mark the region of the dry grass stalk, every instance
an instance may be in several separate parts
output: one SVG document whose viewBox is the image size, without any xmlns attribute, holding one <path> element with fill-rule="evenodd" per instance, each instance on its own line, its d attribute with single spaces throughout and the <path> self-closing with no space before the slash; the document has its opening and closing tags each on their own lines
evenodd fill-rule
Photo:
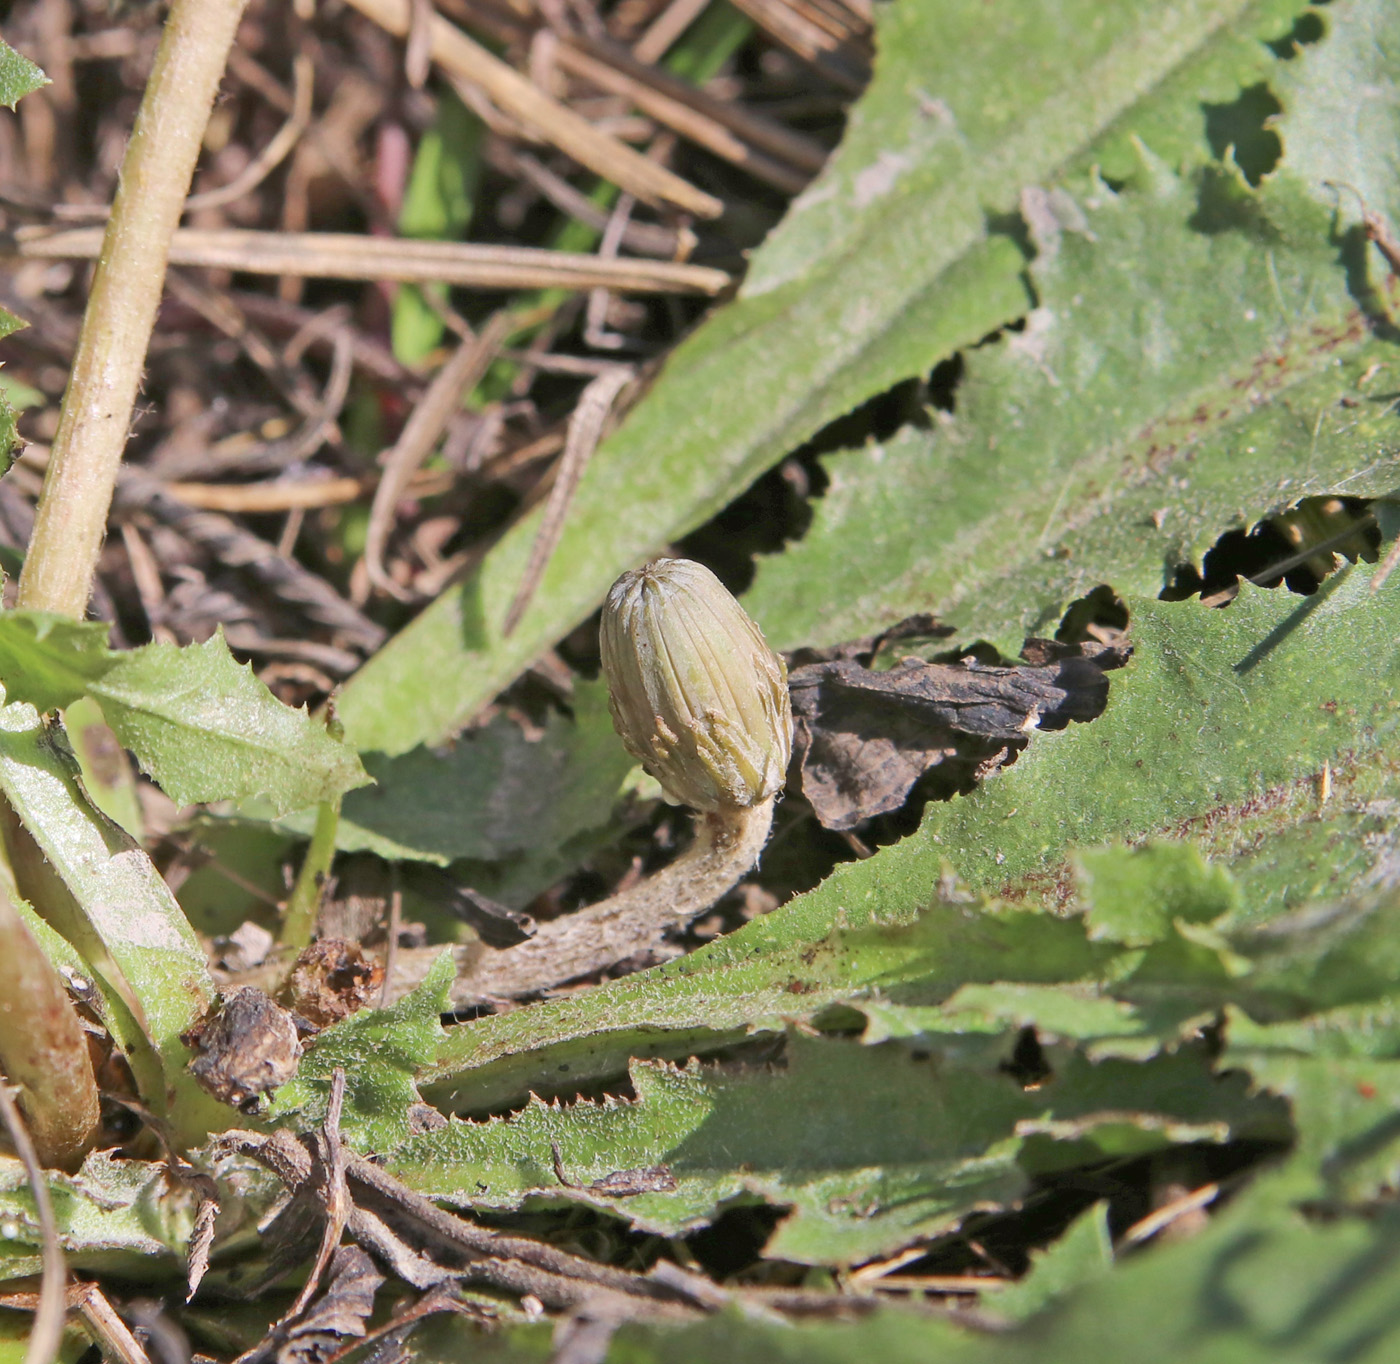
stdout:
<svg viewBox="0 0 1400 1364">
<path fill-rule="evenodd" d="M 310 510 L 352 503 L 372 492 L 377 484 L 376 478 L 343 476 L 295 481 L 278 479 L 246 484 L 228 484 L 193 482 L 173 482 L 165 485 L 164 491 L 189 507 L 233 514 L 269 514 L 300 510 Z M 438 495 L 448 490 L 453 480 L 450 474 L 430 472 L 414 476 L 399 495 L 420 498 Z"/>
<path fill-rule="evenodd" d="M 522 581 L 509 608 L 502 627 L 503 636 L 510 635 L 527 609 L 562 534 L 569 507 L 583 471 L 601 439 L 615 400 L 636 374 L 630 366 L 619 365 L 595 378 L 585 389 L 570 420 L 564 451 Z"/>
<path fill-rule="evenodd" d="M 60 1347 L 66 1312 L 65 1284 L 67 1272 L 47 1185 L 32 1141 L 6 1082 L 0 1078 L 0 1117 L 25 1171 L 34 1198 L 41 1239 L 42 1279 L 32 1327 L 24 1358 L 26 1364 L 53 1364 Z"/>
<path fill-rule="evenodd" d="M 807 177 L 790 169 L 787 165 L 755 150 L 712 118 L 646 83 L 581 51 L 561 46 L 557 54 L 560 68 L 602 90 L 625 97 L 639 109 L 660 123 L 713 154 L 745 170 L 787 194 L 796 195 L 806 185 Z"/>
<path fill-rule="evenodd" d="M 380 238 L 351 234 L 179 229 L 170 241 L 169 264 L 229 269 L 255 274 L 408 283 L 441 283 L 492 290 L 605 288 L 624 293 L 676 293 L 715 296 L 728 286 L 731 278 L 723 271 L 694 265 L 630 259 L 601 260 L 589 255 L 543 250 L 429 240 Z M 99 229 L 75 228 L 55 232 L 23 230 L 4 254 L 25 259 L 94 260 L 101 254 L 103 238 Z"/>
<path fill-rule="evenodd" d="M 711 0 L 672 0 L 654 20 L 632 47 L 632 54 L 638 61 L 649 65 L 659 61 L 708 6 Z"/>
<path fill-rule="evenodd" d="M 736 7 L 751 18 L 771 36 L 817 68 L 829 79 L 854 93 L 860 90 L 869 76 L 871 53 L 869 34 L 874 12 L 861 0 L 848 4 L 831 0 L 734 0 Z"/>
<path fill-rule="evenodd" d="M 395 506 L 407 488 L 410 479 L 440 439 L 454 413 L 459 409 L 462 397 L 481 380 L 515 323 L 509 311 L 498 311 L 476 339 L 463 343 L 444 365 L 414 409 L 399 438 L 387 456 L 371 510 L 364 553 L 365 569 L 373 586 L 398 598 L 404 594 L 384 569 L 383 552 L 394 517 Z"/>
<path fill-rule="evenodd" d="M 20 606 L 52 610 L 81 619 L 86 609 L 137 392 L 164 283 L 170 240 L 183 209 L 213 101 L 243 7 L 243 0 L 174 0 L 123 162 L 119 186 L 105 232 L 90 231 L 97 265 L 53 445 L 53 454 L 19 588 Z"/>
<path fill-rule="evenodd" d="M 599 232 L 605 231 L 611 215 L 561 176 L 557 175 L 533 156 L 513 150 L 504 140 L 493 140 L 486 150 L 487 161 L 502 173 L 526 180 L 559 210 Z M 685 260 L 695 246 L 695 235 L 688 229 L 674 230 L 653 224 L 628 222 L 621 244 L 634 253 L 664 259 Z"/>
<path fill-rule="evenodd" d="M 235 202 L 256 188 L 290 153 L 312 121 L 314 87 L 312 62 L 305 54 L 297 54 L 293 59 L 294 89 L 292 109 L 287 120 L 259 154 L 228 184 L 189 197 L 186 202 L 186 211 L 216 208 Z"/>
<path fill-rule="evenodd" d="M 688 138 L 687 127 L 669 121 L 663 109 L 671 105 L 681 104 L 706 122 L 728 130 L 743 142 L 804 174 L 804 180 L 817 173 L 825 163 L 829 152 L 822 144 L 734 101 L 720 99 L 705 90 L 653 66 L 646 65 L 615 44 L 577 37 L 560 46 L 557 58 L 561 70 L 591 79 L 598 62 L 612 68 L 613 79 L 624 78 L 633 86 L 642 86 L 667 104 L 648 105 L 636 100 L 639 107 Z"/>
<path fill-rule="evenodd" d="M 497 107 L 591 170 L 652 206 L 670 205 L 703 218 L 716 218 L 724 211 L 722 202 L 600 131 L 439 15 L 430 18 L 432 58 L 441 68 L 480 87 Z M 350 0 L 354 7 L 396 36 L 407 37 L 412 23 L 411 0 Z"/>
</svg>

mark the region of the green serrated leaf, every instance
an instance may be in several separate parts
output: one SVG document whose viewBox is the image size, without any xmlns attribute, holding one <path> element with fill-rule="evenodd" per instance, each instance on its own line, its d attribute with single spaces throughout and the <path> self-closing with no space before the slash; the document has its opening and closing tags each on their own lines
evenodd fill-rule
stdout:
<svg viewBox="0 0 1400 1364">
<path fill-rule="evenodd" d="M 99 702 L 109 726 L 178 805 L 262 795 L 281 813 L 327 799 L 368 780 L 355 754 L 328 735 L 322 724 L 276 700 L 247 666 L 235 663 L 220 633 L 203 643 L 180 647 L 159 643 L 124 652 L 106 648 L 106 625 L 75 622 L 43 612 L 11 611 L 0 617 L 0 676 L 12 700 L 25 701 L 47 713 L 88 695 Z"/>
<path fill-rule="evenodd" d="M 1288 165 L 1307 182 L 1316 198 L 1356 231 L 1363 206 L 1343 186 L 1363 197 L 1367 208 L 1384 214 L 1393 225 L 1400 210 L 1400 189 L 1392 154 L 1400 128 L 1400 72 L 1394 48 L 1395 5 L 1392 0 L 1340 0 L 1335 5 L 1311 11 L 1322 33 L 1272 78 L 1283 109 L 1271 122 L 1286 152 Z M 1368 272 L 1377 277 L 1385 266 L 1376 254 L 1367 263 Z"/>
<path fill-rule="evenodd" d="M 845 973 L 847 999 L 888 971 L 884 985 L 907 984 L 920 969 L 907 950 L 875 966 L 833 930 L 916 919 L 949 871 L 983 893 L 1006 887 L 1058 907 L 1070 846 L 1170 832 L 1193 817 L 1223 842 L 1231 832 L 1248 848 L 1273 818 L 1300 823 L 1317 811 L 1313 777 L 1327 761 L 1342 787 L 1360 765 L 1383 787 L 1390 769 L 1383 757 L 1400 712 L 1400 593 L 1370 593 L 1370 570 L 1352 569 L 1309 598 L 1248 588 L 1231 607 L 1217 612 L 1189 603 L 1133 602 L 1135 659 L 1112 679 L 1107 712 L 1092 723 L 1037 737 L 1014 765 L 974 793 L 929 808 L 920 831 L 867 862 L 841 867 L 817 889 L 680 960 L 589 992 L 452 1028 L 430 1078 L 436 1095 L 469 1109 L 515 1100 L 556 1064 L 569 1064 L 573 1080 L 619 1073 L 629 1055 L 683 1055 L 706 1039 L 711 1047 L 782 1017 L 809 1017 L 835 1001 L 833 974 Z M 1235 968 L 1227 942 L 1191 943 L 1177 934 L 1169 963 L 1144 961 L 1135 1030 L 1150 1049 L 1202 1007 L 1215 1007 Z M 1044 957 L 1045 975 L 1020 974 L 1022 983 L 1095 979 L 1094 967 L 1064 968 L 1086 949 L 1079 924 L 1061 924 L 1054 957 Z M 1018 980 L 1018 966 L 953 979 L 943 994 L 896 1003 L 940 1002 L 959 984 Z M 1001 930 L 966 905 L 968 942 L 995 941 Z M 946 957 L 948 971 L 968 970 L 975 951 Z M 1192 986 L 1171 1006 L 1162 1001 L 1172 980 Z M 1061 1027 L 1074 1019 L 1067 1000 L 1052 1017 Z M 1364 784 L 1355 795 L 1358 810 L 1373 803 Z M 1019 945 L 1025 949 L 1037 940 L 1021 927 Z M 934 908 L 934 938 L 945 930 Z M 1260 880 L 1257 866 L 1243 884 Z"/>
<path fill-rule="evenodd" d="M 677 1070 L 664 1063 L 636 1063 L 631 1073 L 637 1101 L 551 1107 L 534 1098 L 522 1112 L 487 1124 L 459 1123 L 410 1141 L 394 1155 L 394 1171 L 425 1193 L 478 1207 L 514 1207 L 528 1194 L 583 1200 L 610 1209 L 641 1229 L 669 1235 L 704 1226 L 728 1203 L 765 1201 L 794 1208 L 766 1253 L 811 1262 L 862 1260 L 948 1226 L 977 1202 L 1004 1202 L 1025 1188 L 1016 1161 L 1015 1121 L 1036 1108 L 1007 1077 L 956 1068 L 935 1070 L 895 1047 L 874 1049 L 793 1039 L 782 1070 Z M 604 1189 L 562 1190 L 551 1168 L 551 1142 L 558 1142 L 567 1177 L 581 1186 L 626 1170 L 665 1164 L 677 1183 L 675 1190 L 616 1197 Z M 867 1104 L 885 1115 L 880 1123 L 869 1122 Z"/>
<path fill-rule="evenodd" d="M 1056 1055 L 1053 1075 L 1031 1091 L 1009 1076 L 996 1050 L 960 1055 L 958 1048 L 875 1047 L 793 1034 L 780 1067 L 674 1069 L 664 1063 L 635 1063 L 630 1073 L 637 1100 L 551 1106 L 534 1097 L 522 1111 L 487 1123 L 458 1123 L 411 1140 L 393 1154 L 394 1170 L 423 1192 L 471 1207 L 506 1209 L 546 1199 L 583 1201 L 610 1209 L 642 1230 L 673 1236 L 706 1224 L 725 1206 L 756 1199 L 792 1209 L 764 1249 L 771 1258 L 838 1265 L 869 1259 L 946 1229 L 975 1207 L 1009 1200 L 1023 1189 L 1022 1138 L 1045 1134 L 1101 1156 L 1150 1151 L 1172 1140 L 1221 1141 L 1232 1135 L 1279 1134 L 1278 1105 L 1246 1099 L 1244 1083 L 1214 1078 L 1200 1056 L 1182 1054 L 1150 1067 L 1109 1061 L 1095 1066 L 1072 1054 Z M 665 1164 L 677 1186 L 665 1192 L 614 1193 L 606 1182 L 611 1174 Z M 551 1143 L 558 1143 L 566 1175 L 577 1188 L 562 1190 L 552 1168 Z"/>
<path fill-rule="evenodd" d="M 1014 766 L 974 794 L 931 810 L 918 834 L 898 849 L 897 862 L 932 870 L 947 859 L 973 887 L 990 890 L 1035 875 L 1057 862 L 1069 845 L 1170 830 L 1181 819 L 1228 818 L 1232 809 L 1285 783 L 1313 777 L 1327 761 L 1340 772 L 1382 743 L 1397 725 L 1395 702 L 1400 684 L 1400 594 L 1370 592 L 1371 570 L 1360 567 L 1339 573 L 1310 598 L 1249 587 L 1224 611 L 1209 611 L 1194 603 L 1131 602 L 1135 658 L 1111 683 L 1108 707 L 1101 719 L 1036 741 Z"/>
<path fill-rule="evenodd" d="M 892 1308 L 875 1312 L 857 1325 L 840 1321 L 798 1325 L 757 1318 L 736 1306 L 709 1316 L 699 1325 L 678 1327 L 622 1326 L 604 1357 L 613 1364 L 712 1364 L 719 1359 L 731 1364 L 848 1364 L 857 1359 L 879 1360 L 884 1364 L 928 1364 L 931 1348 L 941 1351 L 937 1358 L 954 1360 L 949 1352 L 961 1342 L 953 1327 Z M 553 1357 L 551 1325 L 517 1325 L 487 1334 L 466 1334 L 455 1321 L 450 1326 L 430 1321 L 414 1335 L 414 1349 L 421 1358 L 446 1364 L 547 1364 Z"/>
<path fill-rule="evenodd" d="M 1194 846 L 1157 840 L 1137 849 L 1114 848 L 1079 851 L 1074 859 L 1079 895 L 1085 906 L 1091 936 L 1135 946 L 1147 946 L 1169 937 L 1176 920 L 1206 924 L 1238 909 L 1240 894 L 1228 872 L 1222 867 L 1208 865 Z"/>
<path fill-rule="evenodd" d="M 42 401 L 42 394 L 14 380 L 8 380 L 0 371 L 0 474 L 9 469 L 18 439 L 16 428 L 16 409 L 33 405 L 30 395 Z M 0 306 L 0 340 L 29 324 Z M 0 87 L 3 87 L 7 57 L 18 57 L 0 41 Z"/>
<path fill-rule="evenodd" d="M 783 554 L 763 561 L 746 606 L 780 648 L 859 637 L 916 611 L 933 611 L 968 640 L 986 638 L 1014 657 L 1026 635 L 1052 633 L 1070 602 L 1106 582 L 1119 593 L 1158 594 L 1230 528 L 1248 528 L 1302 497 L 1321 494 L 1384 495 L 1400 489 L 1400 434 L 1372 385 L 1400 365 L 1393 344 L 1375 338 L 1358 310 L 1332 235 L 1332 220 L 1306 185 L 1282 171 L 1257 192 L 1218 170 L 1181 180 L 1143 151 L 1135 179 L 1116 193 L 1092 177 L 1046 198 L 1039 255 L 1030 270 L 1040 298 L 1025 331 L 969 354 L 951 418 L 824 461 L 830 482 L 807 535 Z"/>
<path fill-rule="evenodd" d="M 450 1008 L 448 994 L 455 970 L 451 951 L 444 951 L 435 961 L 421 985 L 390 1008 L 363 1011 L 323 1031 L 305 1055 L 293 1080 L 276 1092 L 267 1117 L 274 1122 L 291 1121 L 302 1132 L 318 1127 L 323 1121 L 333 1072 L 343 1067 L 347 1078 L 341 1131 L 350 1144 L 363 1151 L 381 1153 L 392 1151 L 410 1135 L 413 1107 L 420 1102 L 414 1077 L 432 1061 L 443 1035 L 439 1016 Z"/>
<path fill-rule="evenodd" d="M 29 325 L 26 321 L 5 308 L 0 307 L 0 340 Z"/>
<path fill-rule="evenodd" d="M 855 1322 L 777 1323 L 736 1311 L 681 1326 L 633 1323 L 619 1330 L 605 1359 L 618 1364 L 709 1364 L 718 1358 L 737 1364 L 844 1364 L 857 1359 L 893 1364 L 926 1364 L 931 1359 L 958 1364 L 1083 1364 L 1084 1360 L 1129 1358 L 1147 1364 L 1304 1364 L 1343 1358 L 1355 1364 L 1389 1364 L 1400 1348 L 1400 1260 L 1400 1221 L 1390 1209 L 1370 1217 L 1308 1224 L 1266 1187 L 1236 1202 L 1201 1235 L 1137 1255 L 1014 1330 L 976 1332 L 947 1319 L 889 1306 Z M 487 1342 L 464 1338 L 460 1326 L 428 1332 L 414 1341 L 428 1360 L 467 1360 L 506 1364 L 547 1358 L 548 1332 L 515 1328 Z"/>
<path fill-rule="evenodd" d="M 38 66 L 0 39 L 0 104 L 13 110 L 20 99 L 49 83 L 49 79 Z"/>
<path fill-rule="evenodd" d="M 196 1187 L 172 1182 L 163 1163 L 115 1158 L 112 1152 L 91 1153 L 76 1176 L 50 1171 L 46 1177 L 64 1256 L 72 1267 L 176 1276 L 183 1271 L 184 1255 L 200 1194 Z M 0 1278 L 12 1279 L 39 1272 L 40 1238 L 34 1198 L 21 1162 L 11 1156 L 0 1157 Z"/>
<path fill-rule="evenodd" d="M 0 790 L 37 845 L 38 864 L 27 867 L 28 896 L 101 982 L 104 992 L 116 996 L 105 1017 L 132 1068 L 142 1101 L 167 1122 L 176 1141 L 185 1144 L 224 1124 L 228 1113 L 202 1092 L 184 1069 L 190 1056 L 180 1037 L 207 1011 L 215 995 L 202 946 L 148 855 L 122 830 L 86 802 L 77 783 L 77 765 L 57 731 L 49 729 L 29 705 L 9 704 L 0 709 Z M 26 845 L 16 843 L 10 854 L 18 863 Z"/>
<path fill-rule="evenodd" d="M 881 997 L 846 1001 L 867 1019 L 862 1039 L 867 1045 L 890 1039 L 972 1034 L 1003 1035 L 1031 1026 L 1048 1040 L 1069 1039 L 1084 1042 L 1152 1036 L 1155 1031 L 1133 1005 L 1106 993 L 1098 985 L 1070 982 L 1042 985 L 1003 980 L 995 983 L 963 985 L 941 1004 L 900 1004 Z"/>
<path fill-rule="evenodd" d="M 393 752 L 436 740 L 478 709 L 539 652 L 594 610 L 613 578 L 703 521 L 824 424 L 1026 312 L 1022 254 L 1011 238 L 987 232 L 1016 209 L 1023 186 L 1043 184 L 1129 142 L 1138 128 L 1195 126 L 1195 164 L 1213 155 L 1201 124 L 1201 99 L 1232 96 L 1276 61 L 1261 41 L 1285 34 L 1299 5 L 1187 0 L 1155 5 L 1023 4 L 1005 9 L 911 1 L 880 13 L 882 40 L 874 81 L 852 117 L 856 150 L 795 203 L 791 222 L 813 223 L 808 240 L 795 245 L 756 252 L 745 293 L 677 349 L 657 384 L 589 465 L 532 609 L 508 640 L 498 626 L 521 578 L 538 527 L 534 516 L 521 521 L 486 557 L 480 569 L 437 601 L 365 667 L 346 689 L 341 708 L 356 744 Z M 836 599 L 825 590 L 820 597 L 824 628 L 835 629 Z M 946 554 L 942 538 L 920 523 L 915 539 Z M 1031 500 L 1043 523 L 1059 485 Z M 1155 228 L 1133 266 L 1151 272 Z M 993 475 L 984 486 L 1006 492 L 1009 481 Z"/>
<path fill-rule="evenodd" d="M 1400 1177 L 1400 1133 L 1396 1132 L 1394 1115 L 1400 1103 L 1400 1061 L 1363 1056 L 1309 1055 L 1286 1048 L 1271 1030 L 1232 1023 L 1226 1062 L 1248 1072 L 1260 1087 L 1289 1100 L 1300 1135 L 1285 1172 L 1295 1198 L 1357 1210 L 1388 1194 Z"/>
<path fill-rule="evenodd" d="M 887 1364 L 1069 1364 L 1130 1358 L 1137 1364 L 1295 1364 L 1344 1359 L 1350 1364 L 1390 1364 L 1400 1351 L 1400 1218 L 1388 1207 L 1366 1216 L 1309 1223 L 1266 1182 L 1232 1204 L 1200 1235 L 1139 1253 L 1014 1330 L 978 1331 L 923 1311 L 887 1307 L 851 1322 L 788 1323 L 736 1309 L 687 1324 L 629 1323 L 616 1333 L 604 1361 L 615 1364 L 849 1364 L 853 1360 L 877 1360 Z M 469 1337 L 455 1321 L 414 1337 L 422 1358 L 476 1364 L 530 1364 L 550 1358 L 548 1327 L 511 1328 L 491 1337 Z"/>
<path fill-rule="evenodd" d="M 934 903 L 915 927 L 841 927 L 833 917 L 804 915 L 801 901 L 661 967 L 575 995 L 452 1028 L 426 1078 L 433 1100 L 466 1112 L 489 1110 L 516 1101 L 557 1073 L 569 1087 L 625 1070 L 628 1057 L 683 1057 L 700 1044 L 713 1049 L 750 1032 L 779 1030 L 845 1002 L 864 1009 L 867 1001 L 939 1002 L 970 981 L 1093 981 L 1116 973 L 1117 949 L 1088 943 L 1079 923 L 997 906 Z"/>
<path fill-rule="evenodd" d="M 0 467 L 0 474 L 9 469 L 18 438 L 16 430 L 16 413 L 4 391 L 0 389 Z"/>
<path fill-rule="evenodd" d="M 1388 1216 L 1372 1227 L 1354 1221 L 1329 1226 L 1305 1224 L 1290 1210 L 1246 1206 L 1223 1218 L 1205 1234 L 1181 1244 L 1156 1248 L 1076 1295 L 1038 1328 L 1033 1321 L 1022 1335 L 969 1355 L 974 1360 L 1068 1364 L 1091 1357 L 1108 1342 L 1132 1340 L 1134 1359 L 1163 1364 L 1189 1359 L 1234 1364 L 1302 1364 L 1343 1354 L 1358 1364 L 1384 1364 L 1400 1347 L 1400 1313 L 1395 1312 L 1397 1227 Z M 1354 1271 L 1343 1292 L 1338 1282 L 1339 1265 Z"/>
</svg>

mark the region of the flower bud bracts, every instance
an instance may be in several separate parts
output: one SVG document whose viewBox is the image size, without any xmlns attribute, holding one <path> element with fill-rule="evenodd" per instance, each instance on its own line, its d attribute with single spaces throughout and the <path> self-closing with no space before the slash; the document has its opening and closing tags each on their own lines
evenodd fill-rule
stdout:
<svg viewBox="0 0 1400 1364">
<path fill-rule="evenodd" d="M 600 641 L 614 724 L 626 747 L 660 783 L 668 799 L 704 812 L 748 808 L 774 795 L 783 785 L 791 749 L 792 724 L 785 665 L 735 599 L 709 570 L 689 560 L 661 559 L 617 579 L 604 605 Z"/>
</svg>

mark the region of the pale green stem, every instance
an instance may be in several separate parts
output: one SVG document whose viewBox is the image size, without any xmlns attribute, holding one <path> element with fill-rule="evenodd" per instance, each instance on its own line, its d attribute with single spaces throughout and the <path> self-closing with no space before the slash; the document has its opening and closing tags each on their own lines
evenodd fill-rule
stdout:
<svg viewBox="0 0 1400 1364">
<path fill-rule="evenodd" d="M 84 617 L 151 334 L 164 285 L 170 239 L 181 215 L 212 106 L 245 0 L 174 0 L 121 168 L 120 180 L 97 263 L 18 593 L 19 606 L 58 612 L 77 619 Z"/>
<path fill-rule="evenodd" d="M 173 0 L 128 147 L 86 308 L 18 594 L 19 606 L 84 617 L 165 277 L 170 239 L 180 218 L 214 99 L 245 0 Z M 71 1164 L 91 1145 L 97 1122 L 95 1086 L 80 1026 L 62 985 L 9 904 L 0 909 L 0 993 L 8 1005 L 7 1030 L 0 1029 L 0 1055 L 11 1078 L 21 1085 L 21 1102 L 45 1162 Z"/>
<path fill-rule="evenodd" d="M 318 805 L 313 833 L 286 908 L 280 932 L 280 943 L 299 952 L 310 944 L 317 924 L 323 892 L 334 859 L 341 801 L 339 797 Z"/>
</svg>

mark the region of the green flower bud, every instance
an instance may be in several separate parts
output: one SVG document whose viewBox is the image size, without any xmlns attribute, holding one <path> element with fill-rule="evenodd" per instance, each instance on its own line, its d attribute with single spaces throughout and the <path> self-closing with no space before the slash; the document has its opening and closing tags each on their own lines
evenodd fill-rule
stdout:
<svg viewBox="0 0 1400 1364">
<path fill-rule="evenodd" d="M 618 578 L 605 601 L 600 636 L 603 669 L 608 681 L 613 722 L 626 747 L 660 783 L 668 800 L 707 812 L 742 809 L 771 798 L 783 785 L 791 749 L 792 725 L 785 664 L 766 643 L 760 630 L 714 575 L 700 564 L 681 559 L 660 559 Z"/>
</svg>

